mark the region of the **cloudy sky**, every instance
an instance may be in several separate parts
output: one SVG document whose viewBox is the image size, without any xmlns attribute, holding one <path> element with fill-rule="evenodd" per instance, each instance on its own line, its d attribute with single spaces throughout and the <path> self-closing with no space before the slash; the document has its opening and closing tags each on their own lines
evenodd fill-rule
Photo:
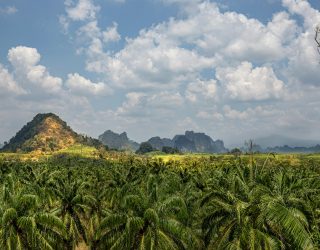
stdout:
<svg viewBox="0 0 320 250">
<path fill-rule="evenodd" d="M 305 139 L 320 139 L 320 56 L 317 52 L 314 36 L 315 26 L 320 23 L 320 1 L 286 0 L 119 0 L 59 0 L 55 1 L 23 0 L 0 0 L 0 142 L 10 139 L 19 129 L 37 113 L 54 112 L 69 123 L 76 131 L 96 136 L 108 129 L 118 132 L 127 131 L 130 138 L 141 142 L 155 135 L 166 137 L 189 130 L 205 132 L 215 139 L 223 139 L 227 145 L 241 143 L 246 139 L 276 134 Z"/>
</svg>

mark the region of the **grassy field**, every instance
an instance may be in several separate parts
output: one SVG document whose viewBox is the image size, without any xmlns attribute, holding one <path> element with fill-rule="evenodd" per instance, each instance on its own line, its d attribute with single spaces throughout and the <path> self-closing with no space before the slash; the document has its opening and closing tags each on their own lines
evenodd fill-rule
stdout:
<svg viewBox="0 0 320 250">
<path fill-rule="evenodd" d="M 164 162 L 178 161 L 182 162 L 195 161 L 204 159 L 214 161 L 226 161 L 238 158 L 246 160 L 252 158 L 256 161 L 261 162 L 272 158 L 279 161 L 288 161 L 292 165 L 299 165 L 303 161 L 309 160 L 320 161 L 320 153 L 310 154 L 301 154 L 297 153 L 283 154 L 268 154 L 266 153 L 249 155 L 249 154 L 234 155 L 232 154 L 218 154 L 196 153 L 170 154 L 165 154 L 159 151 L 149 153 L 143 156 L 128 152 L 122 152 L 99 150 L 93 147 L 86 146 L 79 144 L 54 152 L 42 152 L 20 153 L 0 153 L 0 159 L 12 160 L 16 159 L 23 160 L 32 160 L 37 161 L 46 160 L 52 157 L 56 157 L 60 155 L 66 155 L 84 158 L 101 158 L 109 160 L 118 160 L 125 156 L 140 157 L 163 161 Z"/>
</svg>

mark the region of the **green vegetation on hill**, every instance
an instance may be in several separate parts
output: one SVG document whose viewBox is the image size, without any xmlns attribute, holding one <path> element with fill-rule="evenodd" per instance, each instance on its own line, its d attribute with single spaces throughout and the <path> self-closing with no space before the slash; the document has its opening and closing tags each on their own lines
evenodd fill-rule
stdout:
<svg viewBox="0 0 320 250">
<path fill-rule="evenodd" d="M 247 155 L 240 157 L 229 155 L 186 155 L 179 160 L 170 159 L 166 161 L 143 156 L 126 155 L 122 153 L 102 152 L 98 155 L 96 149 L 75 145 L 67 150 L 63 150 L 49 158 L 37 162 L 14 160 L 5 154 L 0 155 L 0 193 L 0 248 L 5 250 L 10 249 L 143 249 L 248 249 L 320 249 L 320 160 L 316 156 L 284 155 L 277 156 L 269 155 Z M 79 153 L 87 154 L 88 158 L 80 157 Z"/>
<path fill-rule="evenodd" d="M 99 141 L 86 136 L 80 135 L 75 132 L 62 120 L 56 115 L 51 113 L 45 114 L 39 114 L 34 117 L 33 120 L 28 123 L 4 146 L 2 150 L 8 152 L 16 152 L 20 151 L 25 152 L 38 151 L 42 151 L 46 152 L 51 151 L 56 151 L 62 149 L 67 148 L 75 144 L 80 143 L 85 145 L 98 147 L 102 145 Z"/>
</svg>

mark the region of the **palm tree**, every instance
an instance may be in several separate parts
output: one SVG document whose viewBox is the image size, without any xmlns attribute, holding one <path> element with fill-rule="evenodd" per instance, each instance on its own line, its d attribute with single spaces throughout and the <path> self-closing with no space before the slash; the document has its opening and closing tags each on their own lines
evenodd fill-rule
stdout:
<svg viewBox="0 0 320 250">
<path fill-rule="evenodd" d="M 51 184 L 56 181 L 55 180 L 57 177 L 58 179 L 60 174 L 61 176 L 61 171 L 55 171 L 49 170 L 48 166 L 44 165 L 39 168 L 34 167 L 32 168 L 29 166 L 26 167 L 27 170 L 25 174 L 20 179 L 22 183 L 23 183 L 27 190 L 27 192 L 33 193 L 37 195 L 42 203 L 44 209 L 49 209 L 53 202 L 54 196 L 53 189 L 52 191 Z"/>
<path fill-rule="evenodd" d="M 312 242 L 309 221 L 312 221 L 308 217 L 311 213 L 313 209 L 309 205 L 308 200 L 304 198 L 315 191 L 313 189 L 309 189 L 307 179 L 292 175 L 285 170 L 287 169 L 280 169 L 265 176 L 264 181 L 261 185 L 257 185 L 255 192 L 258 197 L 259 195 L 259 206 L 261 213 L 258 218 L 258 222 L 279 238 L 288 248 L 303 249 L 314 249 L 314 243 Z"/>
<path fill-rule="evenodd" d="M 231 171 L 227 177 L 220 175 L 220 180 L 216 186 L 203 198 L 202 202 L 204 217 L 202 225 L 205 243 L 208 249 L 279 249 L 281 246 L 281 242 L 275 238 L 256 223 L 256 219 L 259 214 L 259 211 L 249 183 L 251 183 L 250 169 L 244 168 L 236 168 Z"/>
<path fill-rule="evenodd" d="M 57 208 L 53 209 L 52 212 L 61 218 L 66 225 L 68 238 L 65 242 L 68 249 L 73 249 L 81 242 L 88 244 L 86 232 L 85 227 L 85 221 L 87 221 L 86 212 L 89 211 L 91 206 L 94 202 L 94 198 L 90 194 L 86 194 L 84 190 L 88 187 L 87 183 L 80 180 L 72 180 L 72 172 L 69 171 L 66 179 L 62 178 L 56 179 L 54 184 L 52 187 L 56 196 L 58 200 L 58 204 Z"/>
<path fill-rule="evenodd" d="M 2 220 L 1 221 L 0 240 L 1 248 L 10 250 L 13 249 L 57 249 L 62 241 L 66 236 L 66 231 L 63 222 L 57 217 L 51 214 L 38 211 L 39 207 L 38 196 L 31 194 L 26 194 L 21 190 L 17 190 L 11 175 L 10 174 L 7 178 L 6 184 L 4 185 L 3 200 L 1 215 Z"/>
<path fill-rule="evenodd" d="M 150 175 L 148 179 L 148 183 L 145 190 L 140 188 L 135 190 L 123 197 L 121 201 L 120 210 L 116 213 L 112 213 L 103 219 L 96 235 L 96 240 L 100 243 L 96 244 L 98 249 L 183 249 L 188 249 L 188 238 L 190 232 L 186 231 L 184 225 L 178 220 L 176 214 L 185 212 L 184 202 L 178 198 L 170 198 L 166 200 L 161 199 L 166 195 L 159 192 L 157 180 L 154 175 Z"/>
</svg>

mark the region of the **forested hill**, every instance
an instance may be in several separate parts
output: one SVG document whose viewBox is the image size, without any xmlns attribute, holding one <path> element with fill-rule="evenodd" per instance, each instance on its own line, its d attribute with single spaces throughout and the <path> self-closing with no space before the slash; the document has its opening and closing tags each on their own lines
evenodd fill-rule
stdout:
<svg viewBox="0 0 320 250">
<path fill-rule="evenodd" d="M 3 147 L 2 151 L 9 151 L 14 152 L 21 151 L 25 152 L 38 151 L 53 151 L 69 147 L 69 146 L 79 143 L 86 145 L 95 146 L 102 145 L 99 141 L 86 136 L 80 135 L 75 132 L 58 116 L 52 113 L 47 113 L 45 114 L 38 114 L 29 122 Z"/>
</svg>

